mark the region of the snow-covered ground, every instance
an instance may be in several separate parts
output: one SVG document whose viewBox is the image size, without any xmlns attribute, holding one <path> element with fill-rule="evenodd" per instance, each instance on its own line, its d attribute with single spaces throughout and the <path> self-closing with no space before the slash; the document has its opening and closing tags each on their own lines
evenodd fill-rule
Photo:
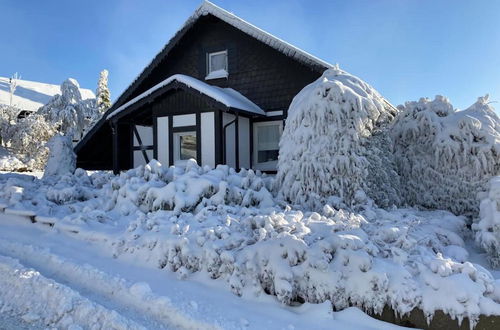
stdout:
<svg viewBox="0 0 500 330">
<path fill-rule="evenodd" d="M 371 318 L 355 307 L 339 312 L 332 312 L 330 303 L 318 304 L 306 304 L 294 307 L 283 306 L 271 296 L 249 297 L 238 297 L 226 290 L 221 282 L 212 280 L 200 273 L 186 281 L 180 280 L 172 273 L 164 269 L 155 269 L 137 260 L 131 261 L 126 258 L 113 258 L 111 251 L 104 250 L 94 243 L 79 239 L 78 235 L 68 235 L 48 226 L 30 223 L 25 217 L 0 214 L 0 314 L 5 321 L 0 321 L 0 326 L 21 320 L 26 324 L 18 328 L 54 326 L 75 329 L 78 324 L 83 328 L 148 329 L 174 328 L 209 329 L 323 329 L 335 327 L 354 329 L 389 329 L 397 327 Z"/>
</svg>

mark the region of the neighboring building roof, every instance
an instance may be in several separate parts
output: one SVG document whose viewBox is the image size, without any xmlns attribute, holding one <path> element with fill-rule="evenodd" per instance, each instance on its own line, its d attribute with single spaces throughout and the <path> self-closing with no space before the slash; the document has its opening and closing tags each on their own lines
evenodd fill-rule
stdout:
<svg viewBox="0 0 500 330">
<path fill-rule="evenodd" d="M 38 82 L 23 80 L 18 80 L 16 89 L 13 96 L 12 105 L 22 110 L 35 111 L 39 108 L 44 105 L 56 94 L 61 94 L 60 85 L 56 85 Z M 4 77 L 0 77 L 0 104 L 10 105 L 10 86 L 9 82 L 10 78 Z M 95 94 L 92 90 L 80 88 L 82 99 L 86 99 L 95 98 Z"/>
<path fill-rule="evenodd" d="M 225 105 L 230 108 L 234 108 L 261 115 L 265 115 L 265 113 L 262 109 L 240 93 L 230 88 L 222 88 L 210 85 L 193 77 L 181 74 L 176 74 L 166 79 L 119 107 L 106 117 L 108 120 L 135 103 L 151 94 L 157 90 L 175 81 L 179 82 L 189 87 L 194 89 L 207 96 Z"/>
</svg>

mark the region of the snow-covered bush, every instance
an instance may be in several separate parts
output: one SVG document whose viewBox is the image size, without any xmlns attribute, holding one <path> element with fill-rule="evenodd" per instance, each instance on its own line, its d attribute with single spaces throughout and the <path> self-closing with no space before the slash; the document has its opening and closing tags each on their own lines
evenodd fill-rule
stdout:
<svg viewBox="0 0 500 330">
<path fill-rule="evenodd" d="M 480 211 L 479 216 L 472 225 L 472 228 L 475 232 L 476 243 L 484 249 L 488 254 L 490 262 L 493 267 L 500 267 L 500 176 L 496 176 L 490 180 L 490 190 L 480 204 Z"/>
<path fill-rule="evenodd" d="M 220 165 L 215 169 L 199 167 L 194 160 L 190 160 L 186 167 L 174 167 L 166 168 L 156 161 L 151 161 L 147 166 L 143 166 L 127 171 L 111 181 L 111 186 L 113 190 L 111 202 L 127 214 L 139 208 L 144 212 L 163 210 L 172 210 L 176 213 L 194 211 L 204 207 L 222 205 L 236 205 L 248 207 L 256 206 L 265 207 L 274 205 L 273 197 L 269 191 L 271 187 L 270 179 L 252 170 L 241 170 L 238 174 L 234 169 Z"/>
<path fill-rule="evenodd" d="M 190 161 L 185 168 L 163 167 L 155 160 L 148 164 L 115 176 L 104 172 L 96 172 L 89 176 L 82 170 L 76 170 L 74 175 L 64 175 L 56 182 L 12 174 L 0 176 L 0 202 L 15 208 L 35 210 L 38 215 L 58 218 L 53 228 L 75 232 L 82 237 L 103 242 L 118 258 L 122 255 L 174 271 L 182 278 L 188 278 L 192 272 L 201 272 L 218 279 L 236 294 L 273 294 L 283 303 L 302 301 L 317 303 L 329 300 L 337 310 L 353 305 L 380 313 L 386 304 L 402 314 L 420 307 L 430 319 L 437 309 L 460 319 L 468 316 L 474 324 L 480 314 L 500 315 L 500 286 L 483 267 L 469 262 L 463 238 L 466 234 L 465 218 L 443 211 L 422 212 L 413 209 L 385 210 L 366 205 L 360 213 L 326 206 L 319 213 L 280 207 L 268 190 L 273 184 L 272 178 L 250 171 L 236 171 L 223 165 L 215 169 L 202 168 Z"/>
<path fill-rule="evenodd" d="M 82 100 L 78 82 L 74 79 L 70 78 L 61 83 L 61 94 L 56 95 L 45 105 L 40 108 L 37 113 L 44 116 L 51 123 L 57 127 L 58 131 L 64 135 L 71 135 L 77 138 L 81 137 L 89 124 L 96 120 L 100 113 L 96 106 L 96 100 L 92 99 Z"/>
<path fill-rule="evenodd" d="M 11 126 L 16 124 L 18 114 L 21 110 L 13 106 L 0 105 L 0 145 L 6 146 L 7 142 L 11 137 L 12 131 Z"/>
<path fill-rule="evenodd" d="M 400 107 L 402 111 L 391 130 L 394 141 L 394 153 L 398 172 L 404 185 L 403 193 L 407 203 L 435 209 L 446 209 L 458 214 L 477 213 L 478 207 L 477 193 L 485 189 L 488 181 L 491 177 L 500 174 L 500 120 L 488 102 L 488 97 L 481 97 L 474 105 L 463 111 L 454 110 L 448 99 L 438 95 L 434 100 L 422 99 L 417 102 L 409 102 Z"/>
<path fill-rule="evenodd" d="M 369 162 L 367 158 L 368 151 L 366 147 L 367 139 L 393 119 L 397 111 L 389 104 L 370 86 L 358 78 L 347 73 L 337 67 L 328 70 L 317 80 L 304 88 L 293 100 L 289 109 L 285 127 L 280 143 L 277 180 L 280 194 L 288 202 L 316 207 L 321 205 L 332 196 L 341 196 L 349 205 L 353 202 L 358 191 L 366 191 Z M 378 151 L 370 152 L 373 157 Z M 376 144 L 372 144 L 372 148 L 376 148 Z M 378 171 L 385 171 L 383 167 Z"/>
<path fill-rule="evenodd" d="M 48 148 L 46 147 L 46 143 L 56 132 L 53 126 L 45 120 L 43 116 L 36 114 L 31 114 L 31 115 L 21 119 L 10 126 L 8 140 L 3 143 L 8 143 L 11 149 L 20 160 L 30 169 L 43 169 L 45 165 L 48 155 Z"/>
<path fill-rule="evenodd" d="M 48 141 L 47 145 L 50 151 L 44 173 L 44 179 L 53 176 L 60 176 L 66 174 L 71 174 L 75 171 L 76 167 L 76 156 L 73 150 L 73 145 L 72 140 L 70 137 L 57 134 Z"/>
</svg>

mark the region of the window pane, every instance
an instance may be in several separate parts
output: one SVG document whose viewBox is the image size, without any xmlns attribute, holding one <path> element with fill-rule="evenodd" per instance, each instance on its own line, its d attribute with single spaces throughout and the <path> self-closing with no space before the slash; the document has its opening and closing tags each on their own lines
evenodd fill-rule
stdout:
<svg viewBox="0 0 500 330">
<path fill-rule="evenodd" d="M 280 130 L 280 124 L 272 125 L 259 126 L 257 129 L 257 146 L 258 150 L 279 150 Z"/>
<path fill-rule="evenodd" d="M 179 147 L 180 153 L 180 159 L 182 160 L 186 160 L 192 158 L 197 159 L 196 146 L 196 135 L 181 135 L 179 137 L 180 149 Z"/>
<path fill-rule="evenodd" d="M 265 150 L 263 151 L 259 150 L 258 153 L 258 159 L 257 161 L 258 163 L 262 163 L 272 161 L 277 161 L 278 159 L 279 150 Z"/>
<path fill-rule="evenodd" d="M 210 58 L 210 72 L 221 70 L 227 70 L 226 64 L 227 54 L 225 53 L 219 53 L 221 54 L 212 55 L 211 53 Z"/>
</svg>

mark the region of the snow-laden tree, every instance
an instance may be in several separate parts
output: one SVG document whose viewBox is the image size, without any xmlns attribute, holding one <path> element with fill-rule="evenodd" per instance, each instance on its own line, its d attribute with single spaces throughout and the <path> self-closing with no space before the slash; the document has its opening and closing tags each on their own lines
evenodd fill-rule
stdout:
<svg viewBox="0 0 500 330">
<path fill-rule="evenodd" d="M 407 102 L 404 106 L 400 106 L 401 112 L 391 130 L 394 142 L 394 152 L 398 172 L 404 185 L 403 193 L 407 203 L 435 209 L 447 209 L 457 214 L 472 213 L 477 214 L 479 203 L 477 197 L 477 193 L 486 189 L 488 180 L 493 176 L 500 174 L 500 120 L 488 102 L 488 96 L 480 97 L 477 102 L 464 111 L 456 111 L 445 97 L 437 96 L 433 101 L 424 98 L 416 102 Z"/>
<path fill-rule="evenodd" d="M 70 78 L 62 83 L 61 88 L 61 94 L 56 95 L 45 105 L 38 109 L 37 113 L 44 116 L 48 121 L 57 127 L 58 131 L 65 135 L 72 135 L 78 138 L 83 135 L 86 129 L 100 114 L 97 108 L 95 99 L 82 100 L 78 82 L 74 79 Z"/>
<path fill-rule="evenodd" d="M 111 107 L 111 102 L 110 93 L 108 87 L 108 70 L 103 69 L 100 73 L 98 84 L 96 91 L 96 103 L 99 110 L 101 114 L 103 113 Z"/>
<path fill-rule="evenodd" d="M 4 105 L 0 105 L 0 145 L 5 145 L 6 142 L 10 140 L 11 129 L 13 125 L 15 125 L 20 109 L 13 106 Z"/>
<path fill-rule="evenodd" d="M 377 157 L 375 153 L 366 149 L 367 140 L 373 133 L 382 129 L 394 118 L 397 110 L 384 100 L 370 85 L 336 67 L 326 71 L 319 79 L 305 87 L 293 100 L 289 109 L 285 127 L 280 143 L 280 149 L 276 181 L 280 197 L 293 204 L 300 204 L 315 208 L 319 207 L 332 196 L 339 196 L 350 205 L 357 198 L 363 198 L 368 187 L 367 180 L 369 176 L 369 162 L 367 156 Z M 379 159 L 381 165 L 386 161 Z M 376 148 L 375 142 L 371 148 Z M 387 170 L 380 167 L 380 171 Z"/>
<path fill-rule="evenodd" d="M 493 267 L 500 267 L 500 176 L 496 176 L 490 180 L 489 186 L 489 190 L 485 195 L 480 204 L 480 210 L 479 217 L 476 218 L 472 226 L 475 233 L 475 237 L 476 243 L 484 249 L 488 254 L 488 259 Z"/>
<path fill-rule="evenodd" d="M 38 170 L 44 168 L 48 155 L 48 148 L 46 147 L 46 143 L 56 132 L 56 130 L 52 124 L 45 120 L 44 116 L 37 114 L 31 114 L 25 118 L 21 119 L 10 127 L 8 141 L 6 141 L 19 159 L 29 168 Z"/>
<path fill-rule="evenodd" d="M 73 150 L 73 146 L 72 139 L 68 136 L 64 136 L 60 134 L 56 134 L 48 141 L 47 145 L 50 151 L 44 173 L 44 178 L 48 178 L 52 176 L 58 176 L 68 174 L 73 174 L 76 168 L 76 156 Z"/>
</svg>

